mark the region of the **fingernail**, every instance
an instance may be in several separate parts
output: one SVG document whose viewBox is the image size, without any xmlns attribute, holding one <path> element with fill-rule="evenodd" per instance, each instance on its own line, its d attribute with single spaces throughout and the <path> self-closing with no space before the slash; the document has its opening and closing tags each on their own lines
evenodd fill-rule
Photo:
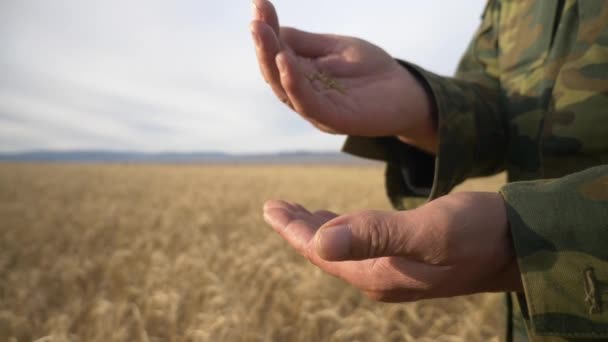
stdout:
<svg viewBox="0 0 608 342">
<path fill-rule="evenodd" d="M 272 221 L 270 217 L 266 211 L 264 211 L 263 214 L 263 218 L 266 223 L 271 224 L 272 224 Z"/>
<path fill-rule="evenodd" d="M 263 214 L 264 220 L 275 228 L 277 227 L 281 228 L 281 229 L 285 227 L 290 220 L 289 214 L 284 211 L 279 209 L 275 209 L 271 208 L 272 209 L 264 210 Z"/>
<path fill-rule="evenodd" d="M 266 212 L 264 212 L 263 215 L 264 221 L 268 224 L 274 228 L 275 225 L 277 225 L 277 223 L 275 219 Z"/>
<path fill-rule="evenodd" d="M 335 260 L 335 261 L 348 259 L 350 254 L 351 236 L 351 231 L 349 226 L 345 225 L 341 225 L 339 226 L 329 227 L 321 229 L 317 234 L 317 252 L 324 260 Z"/>
</svg>

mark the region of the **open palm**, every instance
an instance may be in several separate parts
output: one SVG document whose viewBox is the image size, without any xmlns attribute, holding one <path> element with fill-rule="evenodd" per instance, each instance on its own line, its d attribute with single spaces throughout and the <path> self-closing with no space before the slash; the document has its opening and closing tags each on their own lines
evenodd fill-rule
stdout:
<svg viewBox="0 0 608 342">
<path fill-rule="evenodd" d="M 424 90 L 411 74 L 382 49 L 361 39 L 327 34 L 314 34 L 287 27 L 280 27 L 275 9 L 268 0 L 254 0 L 254 20 L 251 25 L 259 62 L 263 76 L 280 99 L 317 127 L 327 132 L 363 136 L 376 136 L 399 135 L 418 130 L 423 126 L 429 126 L 429 108 Z"/>
<path fill-rule="evenodd" d="M 305 257 L 312 263 L 326 272 L 342 279 L 359 289 L 371 298 L 382 301 L 391 302 L 413 301 L 423 298 L 429 292 L 430 288 L 442 283 L 450 275 L 449 267 L 425 264 L 416 260 L 395 256 L 373 258 L 362 260 L 352 260 L 336 262 L 328 261 L 318 254 L 315 244 L 315 235 L 320 227 L 339 217 L 337 214 L 323 210 L 315 212 L 311 212 L 299 205 L 281 201 L 268 201 L 264 208 L 264 216 L 266 220 L 298 253 Z M 435 296 L 445 296 L 444 292 L 438 295 L 435 290 Z"/>
<path fill-rule="evenodd" d="M 521 279 L 514 253 L 507 222 L 505 205 L 501 195 L 496 193 L 457 193 L 442 197 L 416 209 L 399 212 L 388 212 L 367 210 L 340 215 L 324 210 L 311 212 L 299 204 L 276 200 L 268 201 L 264 207 L 264 218 L 294 249 L 319 268 L 348 282 L 376 300 L 391 302 L 411 301 L 426 298 L 447 297 L 481 292 L 522 291 Z"/>
</svg>

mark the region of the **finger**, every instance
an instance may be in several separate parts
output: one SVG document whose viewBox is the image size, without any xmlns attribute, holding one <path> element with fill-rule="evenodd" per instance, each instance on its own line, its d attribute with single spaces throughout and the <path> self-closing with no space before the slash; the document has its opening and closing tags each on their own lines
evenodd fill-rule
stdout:
<svg viewBox="0 0 608 342">
<path fill-rule="evenodd" d="M 332 262 L 322 259 L 315 251 L 313 245 L 313 239 L 316 232 L 322 223 L 315 219 L 314 215 L 305 215 L 292 207 L 292 206 L 281 205 L 273 206 L 267 208 L 264 213 L 265 220 L 270 224 L 277 233 L 288 242 L 290 246 L 312 263 L 328 273 L 346 280 L 356 286 L 361 286 L 366 284 L 366 279 L 371 278 L 366 276 L 362 276 L 362 271 L 365 272 L 370 268 L 358 267 L 357 263 L 365 263 L 369 261 L 355 262 L 356 261 L 345 262 Z"/>
<path fill-rule="evenodd" d="M 256 47 L 256 53 L 260 70 L 266 82 L 268 82 L 276 96 L 283 102 L 287 102 L 288 98 L 281 84 L 279 72 L 276 63 L 276 57 L 280 50 L 280 43 L 276 35 L 269 25 L 261 21 L 253 21 L 250 26 L 251 31 Z"/>
<path fill-rule="evenodd" d="M 402 258 L 397 258 L 393 260 L 386 258 L 358 261 L 347 261 L 335 262 L 326 260 L 319 255 L 314 247 L 314 237 L 321 224 L 318 220 L 320 216 L 305 213 L 284 201 L 272 201 L 265 211 L 265 218 L 273 227 L 297 252 L 305 257 L 312 263 L 328 273 L 343 279 L 354 286 L 364 290 L 373 291 L 384 291 L 405 286 L 412 289 L 421 289 L 428 283 L 424 264 Z"/>
<path fill-rule="evenodd" d="M 291 210 L 295 209 L 295 207 L 290 203 L 282 200 L 270 200 L 266 201 L 263 207 L 264 211 L 265 211 L 272 208 L 283 208 Z"/>
<path fill-rule="evenodd" d="M 264 216 L 269 219 L 278 218 L 274 221 L 279 221 L 279 229 L 285 228 L 288 224 L 290 220 L 302 220 L 310 222 L 315 231 L 325 222 L 320 218 L 315 216 L 303 206 L 297 203 L 292 203 L 281 200 L 269 200 L 264 205 Z"/>
<path fill-rule="evenodd" d="M 265 0 L 253 0 L 252 5 L 253 3 L 254 20 L 259 20 L 264 22 L 268 24 L 273 30 L 278 37 L 279 33 L 279 23 L 278 16 L 273 4 L 269 1 Z"/>
<path fill-rule="evenodd" d="M 312 243 L 314 235 L 321 225 L 327 221 L 323 218 L 312 214 L 305 209 L 303 210 L 296 206 L 284 201 L 278 200 L 267 201 L 264 207 L 264 220 L 268 223 L 297 251 L 315 264 L 321 265 L 332 274 L 336 274 L 333 270 L 335 265 L 320 258 L 313 250 Z"/>
<path fill-rule="evenodd" d="M 367 211 L 340 217 L 329 222 L 317 232 L 315 239 L 315 250 L 323 259 L 331 261 L 354 260 L 360 260 L 391 256 L 399 256 L 420 257 L 409 248 L 411 238 L 415 229 L 407 215 L 389 212 L 373 211 Z"/>
<path fill-rule="evenodd" d="M 321 224 L 315 220 L 311 214 L 307 214 L 297 209 L 286 207 L 272 207 L 264 210 L 264 218 L 273 228 L 282 237 L 299 253 L 304 256 L 308 257 L 309 246 L 316 231 Z"/>
<path fill-rule="evenodd" d="M 335 51 L 337 47 L 338 41 L 335 36 L 323 34 L 319 34 L 302 31 L 291 27 L 280 27 L 280 36 L 282 41 L 298 55 L 311 58 L 315 58 L 328 55 Z"/>
<path fill-rule="evenodd" d="M 279 232 L 283 230 L 292 219 L 293 221 L 293 215 L 289 209 L 279 208 L 270 208 L 264 210 L 263 215 L 264 220 L 276 231 Z"/>
<path fill-rule="evenodd" d="M 305 214 L 306 215 L 312 215 L 312 213 L 305 208 L 305 207 L 300 204 L 296 203 L 293 204 L 296 209 L 297 210 L 301 213 Z"/>
</svg>

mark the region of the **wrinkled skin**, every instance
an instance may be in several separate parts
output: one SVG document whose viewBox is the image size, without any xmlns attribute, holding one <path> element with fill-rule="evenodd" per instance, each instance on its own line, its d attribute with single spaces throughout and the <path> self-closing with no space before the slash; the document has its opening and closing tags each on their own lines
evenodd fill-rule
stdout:
<svg viewBox="0 0 608 342">
<path fill-rule="evenodd" d="M 521 291 L 521 284 L 506 221 L 506 214 L 501 196 L 493 193 L 459 193 L 443 197 L 415 210 L 399 212 L 364 211 L 341 215 L 322 210 L 312 213 L 300 205 L 279 201 L 268 201 L 264 208 L 264 218 L 295 250 L 326 272 L 343 279 L 376 300 L 391 302 L 413 301 L 418 299 L 444 297 L 491 291 Z M 490 226 L 488 222 L 500 222 L 499 226 Z"/>
<path fill-rule="evenodd" d="M 482 21 L 461 61 L 454 77 L 444 77 L 410 64 L 403 65 L 428 87 L 437 116 L 437 131 L 430 130 L 430 135 L 440 136 L 438 145 L 424 144 L 408 130 L 394 122 L 399 139 L 436 155 L 435 163 L 429 163 L 404 144 L 391 145 L 379 144 L 373 134 L 348 137 L 344 150 L 350 153 L 387 162 L 387 191 L 395 208 L 410 208 L 422 200 L 411 196 L 423 196 L 438 201 L 455 196 L 447 194 L 458 184 L 468 178 L 506 171 L 510 182 L 501 189 L 526 295 L 516 298 L 525 308 L 523 316 L 515 307 L 513 335 L 519 338 L 529 337 L 536 341 L 593 338 L 608 338 L 608 312 L 605 300 L 608 281 L 608 255 L 606 251 L 608 212 L 608 141 L 607 90 L 608 2 L 599 0 L 527 1 L 488 0 Z M 443 250 L 444 233 L 450 236 L 461 229 L 452 224 L 448 230 L 420 229 L 420 236 L 426 236 L 439 251 Z M 409 171 L 434 176 L 431 184 L 407 184 L 402 180 Z M 502 229 L 501 217 L 487 217 L 486 230 Z M 472 199 L 479 198 L 479 208 L 492 209 L 500 207 L 498 200 L 488 208 L 481 194 L 471 194 Z M 451 214 L 468 218 L 476 217 L 473 210 L 463 207 Z M 485 250 L 487 233 L 480 232 L 474 249 Z M 402 119 L 407 121 L 418 116 L 403 111 Z M 509 289 L 514 278 L 506 277 L 502 287 Z M 432 221 L 438 212 L 432 212 L 421 222 Z M 377 246 L 377 233 L 366 246 Z M 316 253 L 335 252 L 341 244 L 336 244 L 333 248 Z M 454 255 L 454 247 L 447 247 L 446 255 Z M 406 229 L 408 223 L 404 220 L 398 227 Z M 391 97 L 382 97 L 383 102 L 391 103 Z M 504 245 L 496 239 L 494 249 Z M 411 88 L 402 88 L 401 92 L 407 95 Z M 428 189 L 428 193 L 412 191 L 416 189 Z M 427 291 L 425 295 L 436 295 L 436 291 Z"/>
<path fill-rule="evenodd" d="M 279 201 L 268 201 L 264 208 L 264 218 L 294 249 L 326 272 L 343 279 L 375 299 L 392 302 L 461 295 L 487 291 L 521 291 L 521 286 L 507 224 L 504 203 L 500 195 L 487 192 L 449 195 L 415 210 L 404 212 L 364 211 L 340 216 L 326 211 L 311 213 L 300 205 Z M 383 50 L 363 40 L 348 37 L 307 33 L 291 28 L 279 27 L 277 14 L 269 0 L 255 0 L 251 29 L 262 74 L 278 98 L 311 123 L 325 132 L 364 136 L 379 136 L 394 135 L 430 152 L 435 151 L 437 143 L 436 127 L 432 120 L 428 96 L 417 80 Z M 321 74 L 338 85 L 338 89 L 328 86 L 313 76 Z"/>
</svg>

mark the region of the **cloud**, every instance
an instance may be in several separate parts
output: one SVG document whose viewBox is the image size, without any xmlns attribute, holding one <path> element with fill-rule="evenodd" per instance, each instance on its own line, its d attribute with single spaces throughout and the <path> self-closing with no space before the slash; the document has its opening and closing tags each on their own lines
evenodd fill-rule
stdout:
<svg viewBox="0 0 608 342">
<path fill-rule="evenodd" d="M 34 0 L 5 0 L 0 3 L 0 42 L 3 48 L 0 58 L 0 150 L 11 151 L 38 148 L 67 149 L 94 148 L 156 150 L 219 150 L 233 152 L 249 152 L 306 149 L 338 149 L 343 138 L 319 133 L 276 100 L 260 77 L 248 31 L 250 5 L 247 1 L 153 0 L 60 0 L 49 2 Z M 377 1 L 372 3 L 346 0 L 297 2 L 277 0 L 275 4 L 284 24 L 318 32 L 329 32 L 359 36 L 374 42 L 396 56 L 413 61 L 440 73 L 451 73 L 477 24 L 482 8 L 482 0 L 461 2 L 429 1 Z"/>
</svg>

